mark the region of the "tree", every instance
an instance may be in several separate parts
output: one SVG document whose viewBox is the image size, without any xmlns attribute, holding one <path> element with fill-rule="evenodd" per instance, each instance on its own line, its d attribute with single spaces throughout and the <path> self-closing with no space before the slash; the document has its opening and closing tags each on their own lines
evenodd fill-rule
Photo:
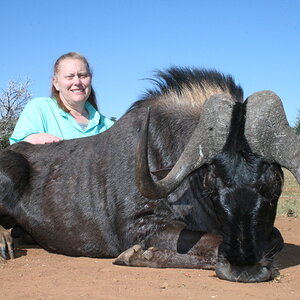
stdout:
<svg viewBox="0 0 300 300">
<path fill-rule="evenodd" d="M 298 110 L 298 115 L 296 119 L 296 125 L 295 126 L 296 134 L 300 136 L 300 110 Z"/>
<path fill-rule="evenodd" d="M 9 81 L 6 89 L 1 89 L 0 100 L 0 149 L 7 147 L 9 144 L 9 138 L 13 131 L 16 122 L 24 106 L 28 101 L 31 97 L 31 92 L 30 94 L 29 87 L 32 81 L 29 79 L 27 79 L 23 82 L 12 80 Z"/>
</svg>

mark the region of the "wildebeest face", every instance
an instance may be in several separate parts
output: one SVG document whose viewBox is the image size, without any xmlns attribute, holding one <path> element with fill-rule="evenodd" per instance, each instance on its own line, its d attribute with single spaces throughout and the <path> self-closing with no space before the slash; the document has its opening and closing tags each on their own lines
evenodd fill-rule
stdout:
<svg viewBox="0 0 300 300">
<path fill-rule="evenodd" d="M 251 153 L 239 155 L 226 153 L 222 153 L 213 161 L 205 178 L 204 183 L 205 187 L 210 191 L 212 201 L 218 218 L 222 228 L 223 237 L 223 241 L 219 248 L 219 260 L 216 269 L 217 275 L 221 278 L 234 281 L 242 281 L 249 282 L 264 281 L 273 278 L 275 274 L 275 269 L 272 263 L 274 254 L 281 250 L 283 243 L 282 237 L 277 229 L 273 227 L 276 213 L 277 202 L 280 195 L 283 181 L 283 174 L 281 169 L 278 165 L 270 163 Z"/>
</svg>

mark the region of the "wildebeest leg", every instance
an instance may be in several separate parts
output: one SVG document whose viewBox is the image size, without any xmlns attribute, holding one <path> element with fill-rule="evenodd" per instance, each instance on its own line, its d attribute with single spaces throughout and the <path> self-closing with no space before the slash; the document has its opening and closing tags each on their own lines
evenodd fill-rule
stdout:
<svg viewBox="0 0 300 300">
<path fill-rule="evenodd" d="M 14 219 L 8 216 L 0 216 L 0 260 L 14 259 L 14 253 L 13 246 L 30 245 L 35 245 L 35 242 L 28 233 L 24 231 L 21 227 L 17 225 Z"/>
<path fill-rule="evenodd" d="M 0 259 L 5 259 L 3 260 L 10 259 L 8 258 L 13 259 L 14 257 L 13 245 L 13 241 L 10 230 L 7 230 L 11 228 L 16 224 L 14 218 L 11 217 L 6 215 L 2 215 L 1 217 L 0 215 Z"/>
<path fill-rule="evenodd" d="M 13 215 L 14 207 L 17 205 L 25 187 L 29 180 L 30 170 L 29 162 L 27 160 L 24 156 L 11 150 L 4 150 L 0 152 L 0 257 L 5 259 L 10 258 L 14 258 L 13 249 L 13 242 L 10 231 L 6 230 L 11 228 L 16 225 L 14 218 L 10 216 Z"/>
<path fill-rule="evenodd" d="M 211 269 L 215 269 L 216 260 L 216 256 L 206 255 L 201 256 L 188 254 L 181 254 L 172 250 L 162 249 L 151 247 L 146 250 L 143 250 L 140 245 L 135 245 L 118 256 L 113 263 L 117 265 L 133 266 L 140 267 L 163 268 L 192 268 Z"/>
<path fill-rule="evenodd" d="M 28 233 L 24 231 L 21 227 L 17 225 L 14 219 L 15 218 L 5 215 L 0 217 L 0 260 L 14 259 L 14 253 L 13 246 L 18 245 L 16 246 L 25 245 L 32 245 L 36 244 L 35 242 Z"/>
<path fill-rule="evenodd" d="M 15 224 L 15 219 L 3 213 L 3 210 L 0 202 L 0 260 L 5 260 L 9 258 L 13 259 L 14 257 L 13 245 L 13 241 L 10 230 Z M 0 185 L 1 183 L 1 178 L 0 180 Z M 1 195 L 1 190 L 0 193 Z"/>
<path fill-rule="evenodd" d="M 150 247 L 144 251 L 140 245 L 135 245 L 118 256 L 114 262 L 114 264 L 120 265 L 159 268 L 191 268 L 214 269 L 217 259 L 217 253 L 218 247 L 222 240 L 222 237 L 218 235 L 208 234 L 186 230 L 182 230 L 177 236 L 177 252 L 173 249 L 167 249 L 154 247 Z M 168 232 L 166 236 L 170 237 L 170 232 Z M 163 237 L 164 233 L 159 236 Z"/>
<path fill-rule="evenodd" d="M 0 260 L 5 260 L 9 258 L 12 259 L 14 258 L 13 243 L 13 241 L 10 232 L 0 225 Z"/>
</svg>

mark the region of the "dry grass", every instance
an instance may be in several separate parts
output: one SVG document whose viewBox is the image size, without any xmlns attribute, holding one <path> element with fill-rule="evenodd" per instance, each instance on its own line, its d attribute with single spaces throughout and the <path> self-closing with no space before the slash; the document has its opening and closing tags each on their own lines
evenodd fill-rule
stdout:
<svg viewBox="0 0 300 300">
<path fill-rule="evenodd" d="M 288 170 L 284 169 L 284 186 L 283 191 L 279 200 L 277 212 L 278 215 L 287 216 L 293 217 L 300 216 L 300 186 L 297 182 L 295 178 L 293 176 Z"/>
</svg>

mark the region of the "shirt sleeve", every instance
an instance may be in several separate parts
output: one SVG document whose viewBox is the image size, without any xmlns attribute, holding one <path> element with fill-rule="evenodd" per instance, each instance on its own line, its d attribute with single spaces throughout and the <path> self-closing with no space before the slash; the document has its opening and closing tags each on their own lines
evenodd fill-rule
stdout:
<svg viewBox="0 0 300 300">
<path fill-rule="evenodd" d="M 28 136 L 32 134 L 41 133 L 45 133 L 46 131 L 45 124 L 43 116 L 42 111 L 37 102 L 33 100 L 33 101 L 28 102 L 21 114 L 17 122 L 12 135 L 10 138 L 10 145 L 17 142 L 22 141 Z"/>
</svg>

